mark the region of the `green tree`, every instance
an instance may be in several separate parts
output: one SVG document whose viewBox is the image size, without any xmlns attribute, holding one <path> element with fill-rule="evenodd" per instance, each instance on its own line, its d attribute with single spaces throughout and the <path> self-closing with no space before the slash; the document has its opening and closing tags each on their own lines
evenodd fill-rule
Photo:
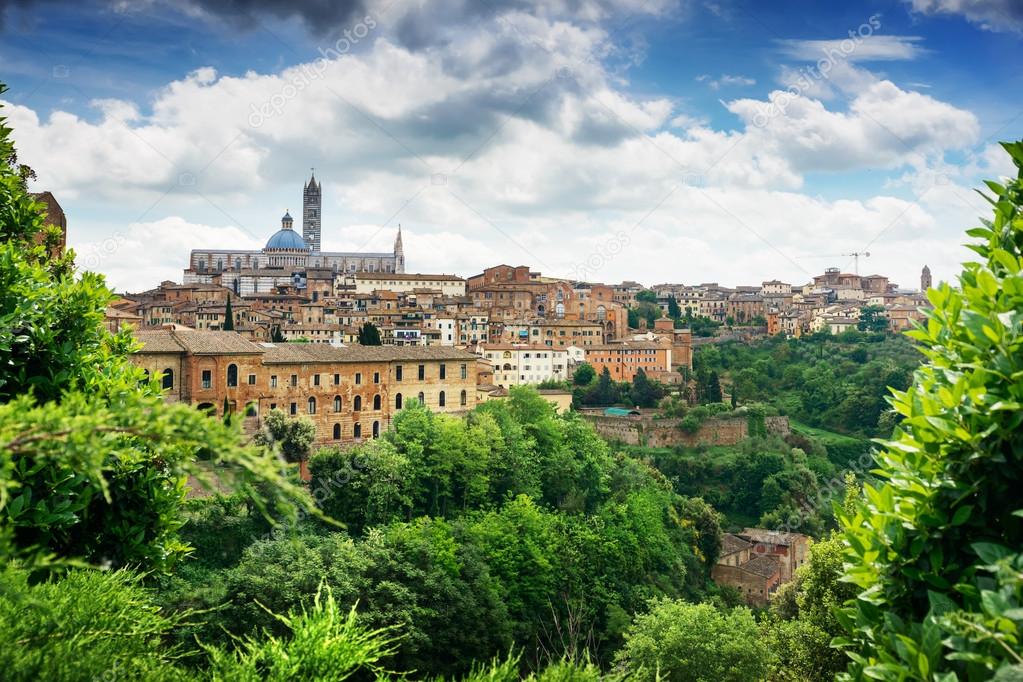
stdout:
<svg viewBox="0 0 1023 682">
<path fill-rule="evenodd" d="M 677 301 L 673 295 L 668 298 L 667 309 L 667 313 L 670 318 L 677 320 L 681 318 L 681 309 Z"/>
<path fill-rule="evenodd" d="M 864 486 L 865 498 L 842 518 L 850 565 L 846 577 L 863 591 L 841 617 L 849 635 L 843 641 L 853 657 L 847 678 L 912 679 L 1015 679 L 1023 672 L 1020 620 L 1023 604 L 1023 511 L 1019 495 L 1023 479 L 1023 336 L 1020 329 L 1023 318 L 1023 142 L 1003 144 L 1017 168 L 1017 176 L 1005 185 L 988 181 L 995 216 L 967 233 L 978 241 L 970 245 L 981 259 L 964 264 L 957 290 L 946 284 L 926 292 L 934 308 L 927 312 L 927 324 L 909 334 L 921 343 L 927 362 L 915 372 L 912 385 L 906 391 L 893 391 L 892 406 L 904 418 L 885 448 L 876 457 L 881 484 Z"/>
<path fill-rule="evenodd" d="M 234 331 L 235 327 L 235 323 L 230 294 L 228 295 L 225 310 L 225 316 L 222 330 L 227 331 Z"/>
<path fill-rule="evenodd" d="M 591 384 L 596 377 L 596 372 L 592 365 L 585 363 L 581 363 L 575 370 L 573 374 L 573 383 L 578 386 L 587 386 Z"/>
<path fill-rule="evenodd" d="M 639 368 L 634 376 L 630 393 L 631 400 L 636 406 L 646 408 L 656 407 L 657 403 L 664 395 L 664 388 L 658 383 L 649 379 L 643 369 Z"/>
<path fill-rule="evenodd" d="M 178 537 L 188 476 L 210 485 L 209 465 L 214 465 L 223 484 L 240 486 L 262 480 L 270 497 L 288 496 L 314 511 L 311 501 L 283 477 L 279 464 L 263 450 L 242 446 L 238 426 L 226 426 L 185 405 L 166 405 L 158 386 L 128 360 L 135 344 L 127 331 L 112 336 L 103 325 L 105 307 L 113 297 L 100 274 L 74 271 L 74 252 L 52 259 L 52 230 L 40 246 L 35 242 L 44 225 L 43 206 L 26 194 L 22 176 L 6 163 L 0 163 L 0 472 L 0 560 L 20 559 L 26 566 L 73 560 L 165 570 L 190 550 Z M 11 159 L 14 153 L 10 129 L 0 117 L 0 158 Z M 209 463 L 198 463 L 200 452 Z"/>
<path fill-rule="evenodd" d="M 776 594 L 771 609 L 775 619 L 767 624 L 767 635 L 774 656 L 773 677 L 778 679 L 807 680 L 833 680 L 835 675 L 845 669 L 848 660 L 842 651 L 831 646 L 831 641 L 845 632 L 834 613 L 857 594 L 855 586 L 841 581 L 846 549 L 842 534 L 835 533 L 810 545 L 807 563 L 797 569 L 794 580 L 782 586 Z"/>
<path fill-rule="evenodd" d="M 858 331 L 877 332 L 884 332 L 888 330 L 888 321 L 885 315 L 885 310 L 883 306 L 873 305 L 861 307 L 859 320 L 857 324 Z"/>
<path fill-rule="evenodd" d="M 263 420 L 263 428 L 257 433 L 255 438 L 256 442 L 280 453 L 287 462 L 294 463 L 309 459 L 310 449 L 315 439 L 316 431 L 315 423 L 304 417 L 289 418 L 282 411 L 274 409 L 267 413 Z"/>
<path fill-rule="evenodd" d="M 371 322 L 366 321 L 358 331 L 358 344 L 368 346 L 377 346 L 382 345 L 379 329 Z"/>
<path fill-rule="evenodd" d="M 655 304 L 657 303 L 657 296 L 655 292 L 651 290 L 644 290 L 637 293 L 635 298 L 637 302 L 643 302 Z"/>
<path fill-rule="evenodd" d="M 710 403 L 718 403 L 722 402 L 723 398 L 719 375 L 716 371 L 711 371 L 708 376 L 706 386 L 704 393 L 704 401 Z"/>
<path fill-rule="evenodd" d="M 596 383 L 590 392 L 587 403 L 602 406 L 612 405 L 618 402 L 618 392 L 616 386 L 610 376 L 609 369 L 605 366 L 600 374 Z"/>
<path fill-rule="evenodd" d="M 691 604 L 680 601 L 663 600 L 654 603 L 649 613 L 638 616 L 626 634 L 626 642 L 618 657 L 620 664 L 637 680 L 663 680 L 673 682 L 724 682 L 766 679 L 766 664 L 768 653 L 751 612 L 744 607 L 723 613 L 710 604 Z"/>
</svg>

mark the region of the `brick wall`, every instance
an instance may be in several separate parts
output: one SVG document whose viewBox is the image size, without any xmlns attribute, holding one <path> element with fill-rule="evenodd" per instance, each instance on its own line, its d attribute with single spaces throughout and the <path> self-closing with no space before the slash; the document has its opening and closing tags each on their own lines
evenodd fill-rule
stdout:
<svg viewBox="0 0 1023 682">
<path fill-rule="evenodd" d="M 695 446 L 700 445 L 735 445 L 748 437 L 748 422 L 745 416 L 719 419 L 707 419 L 695 433 L 689 433 L 679 428 L 677 419 L 654 419 L 647 416 L 611 417 L 601 414 L 583 413 L 600 435 L 607 439 L 623 442 L 627 444 L 654 447 L 669 447 L 677 445 Z M 786 436 L 790 431 L 788 418 L 783 416 L 765 418 L 768 432 Z"/>
<path fill-rule="evenodd" d="M 759 576 L 743 570 L 739 567 L 717 564 L 712 569 L 711 577 L 716 583 L 736 588 L 742 595 L 748 604 L 760 607 L 766 606 L 774 588 L 779 584 L 777 576 L 769 578 Z"/>
</svg>

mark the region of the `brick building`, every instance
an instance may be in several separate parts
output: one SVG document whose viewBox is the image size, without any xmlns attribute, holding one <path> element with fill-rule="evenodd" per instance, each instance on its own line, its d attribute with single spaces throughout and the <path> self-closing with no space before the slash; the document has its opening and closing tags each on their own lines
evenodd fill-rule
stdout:
<svg viewBox="0 0 1023 682">
<path fill-rule="evenodd" d="M 779 586 L 791 580 L 796 570 L 807 561 L 809 538 L 801 534 L 751 528 L 747 528 L 737 534 L 723 534 L 721 551 L 717 563 L 712 570 L 712 579 L 719 584 L 736 588 L 750 605 L 765 606 L 773 596 Z"/>
<path fill-rule="evenodd" d="M 585 348 L 586 362 L 593 366 L 599 376 L 604 368 L 608 369 L 611 378 L 616 381 L 632 381 L 638 369 L 642 368 L 652 379 L 660 375 L 672 372 L 672 346 L 654 341 L 623 341 L 614 343 L 598 345 Z"/>
<path fill-rule="evenodd" d="M 316 444 L 348 443 L 379 436 L 408 400 L 418 399 L 435 412 L 460 412 L 474 408 L 476 400 L 476 355 L 450 347 L 353 346 L 340 348 L 325 344 L 291 343 L 254 343 L 233 332 L 159 330 L 136 333 L 143 347 L 132 359 L 163 383 L 168 400 L 184 402 L 219 415 L 225 410 L 246 413 L 246 428 L 259 428 L 260 416 L 275 408 L 286 414 L 308 416 L 317 426 Z"/>
<path fill-rule="evenodd" d="M 55 248 L 51 252 L 51 256 L 56 257 L 63 255 L 66 249 L 67 235 L 67 220 L 64 211 L 51 192 L 45 191 L 31 194 L 34 201 L 44 204 L 47 210 L 44 225 L 56 227 L 60 232 L 60 238 Z M 36 236 L 37 243 L 42 243 L 46 235 L 41 233 Z"/>
</svg>

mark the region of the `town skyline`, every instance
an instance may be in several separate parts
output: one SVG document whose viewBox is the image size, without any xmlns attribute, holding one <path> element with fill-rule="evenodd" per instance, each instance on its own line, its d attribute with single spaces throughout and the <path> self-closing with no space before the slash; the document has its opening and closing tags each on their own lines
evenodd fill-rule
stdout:
<svg viewBox="0 0 1023 682">
<path fill-rule="evenodd" d="M 870 251 L 859 273 L 881 273 L 906 286 L 929 264 L 937 281 L 950 279 L 967 252 L 958 233 L 987 210 L 973 188 L 1012 169 L 995 144 L 1019 131 L 1023 78 L 1002 55 L 1018 51 L 1023 21 L 1011 4 L 864 0 L 834 8 L 789 1 L 765 18 L 751 2 L 656 2 L 640 7 L 624 0 L 583 1 L 576 8 L 440 2 L 429 12 L 400 2 L 345 2 L 319 16 L 302 2 L 275 9 L 225 11 L 218 3 L 117 2 L 90 1 L 51 12 L 46 3 L 26 2 L 4 9 L 2 57 L 11 90 L 3 96 L 22 159 L 39 173 L 31 189 L 52 191 L 71 218 L 70 245 L 118 290 L 136 290 L 174 276 L 191 248 L 259 249 L 284 212 L 300 204 L 301 183 L 313 166 L 323 186 L 322 247 L 325 251 L 387 251 L 399 222 L 405 229 L 410 270 L 470 275 L 491 263 L 528 264 L 552 275 L 601 282 L 805 281 L 828 266 L 853 271 L 853 259 L 834 255 Z M 51 47 L 45 59 L 30 57 L 41 39 Z"/>
</svg>

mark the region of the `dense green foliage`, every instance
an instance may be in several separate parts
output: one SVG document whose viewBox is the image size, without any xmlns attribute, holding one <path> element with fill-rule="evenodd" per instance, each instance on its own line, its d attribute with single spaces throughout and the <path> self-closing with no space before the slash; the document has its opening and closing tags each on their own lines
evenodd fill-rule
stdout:
<svg viewBox="0 0 1023 682">
<path fill-rule="evenodd" d="M 176 535 L 185 518 L 180 510 L 188 474 L 206 481 L 209 468 L 200 465 L 196 456 L 202 452 L 224 482 L 242 486 L 262 481 L 269 496 L 308 500 L 300 491 L 286 480 L 276 460 L 261 449 L 242 447 L 237 429 L 209 419 L 186 406 L 165 404 L 157 384 L 127 360 L 133 344 L 126 332 L 113 337 L 103 326 L 104 309 L 112 297 L 100 275 L 74 271 L 73 252 L 54 258 L 52 232 L 42 245 L 36 242 L 44 224 L 43 205 L 34 202 L 25 190 L 23 172 L 0 162 L 0 555 L 4 560 L 16 557 L 35 566 L 78 560 L 115 567 L 128 565 L 164 571 L 188 552 Z M 0 117 L 0 160 L 14 156 L 9 130 Z"/>
<path fill-rule="evenodd" d="M 607 367 L 603 368 L 602 373 L 598 376 L 590 365 L 584 364 L 577 370 L 573 381 L 576 386 L 573 392 L 573 405 L 586 407 L 621 405 L 629 407 L 652 408 L 657 406 L 659 402 L 667 393 L 666 387 L 659 382 L 649 378 L 642 368 L 638 369 L 631 382 L 614 382 Z"/>
<path fill-rule="evenodd" d="M 197 555 L 198 564 L 163 582 L 164 602 L 175 609 L 223 605 L 213 627 L 180 629 L 183 641 L 197 631 L 203 640 L 227 645 L 223 630 L 239 635 L 261 628 L 282 636 L 281 627 L 265 609 L 283 613 L 307 603 L 322 579 L 345 608 L 357 604 L 360 617 L 373 627 L 398 626 L 403 635 L 390 662 L 397 668 L 444 674 L 466 672 L 472 660 L 485 660 L 520 646 L 530 667 L 567 655 L 608 662 L 632 615 L 644 610 L 650 597 L 702 597 L 721 540 L 717 513 L 702 501 L 678 496 L 656 470 L 629 457 L 615 456 L 586 422 L 573 413 L 560 415 L 533 390 L 515 387 L 507 401 L 488 401 L 464 418 L 433 414 L 414 401 L 403 409 L 383 438 L 347 450 L 325 449 L 310 460 L 312 494 L 325 513 L 347 524 L 347 534 L 310 521 L 269 534 L 243 505 L 224 500 L 193 504 L 197 512 L 185 536 L 202 549 Z"/>
<path fill-rule="evenodd" d="M 358 343 L 362 345 L 371 346 L 378 346 L 382 344 L 379 328 L 371 322 L 366 321 L 358 331 Z"/>
<path fill-rule="evenodd" d="M 833 492 L 821 484 L 835 479 L 838 468 L 828 460 L 825 450 L 812 440 L 795 437 L 786 441 L 778 436 L 765 436 L 748 439 L 735 446 L 652 448 L 629 448 L 632 455 L 646 459 L 671 480 L 677 494 L 701 498 L 725 515 L 729 528 L 738 529 L 744 526 L 785 527 L 789 530 L 817 534 L 831 521 L 831 502 Z"/>
<path fill-rule="evenodd" d="M 904 419 L 876 460 L 883 483 L 865 488 L 865 499 L 843 520 L 851 565 L 846 577 L 863 590 L 843 616 L 850 633 L 845 641 L 853 658 L 849 680 L 866 676 L 889 680 L 1019 679 L 1023 674 L 1023 644 L 1020 639 L 1023 614 L 1023 426 L 1023 143 L 1006 144 L 1019 173 L 1005 186 L 989 181 L 995 218 L 968 232 L 981 261 L 965 264 L 956 290 L 946 284 L 927 293 L 933 305 L 924 326 L 910 334 L 922 344 L 927 362 L 914 373 L 912 387 L 894 392 L 893 406 Z"/>
<path fill-rule="evenodd" d="M 840 335 L 821 334 L 795 339 L 772 337 L 753 344 L 734 342 L 700 346 L 693 359 L 697 376 L 720 374 L 724 383 L 734 388 L 743 401 L 765 402 L 780 412 L 811 426 L 853 435 L 870 437 L 890 435 L 892 424 L 882 419 L 887 407 L 885 400 L 889 388 L 904 390 L 908 387 L 912 371 L 920 363 L 920 354 L 911 342 L 901 336 L 847 332 Z"/>
<path fill-rule="evenodd" d="M 856 594 L 855 586 L 841 581 L 845 548 L 842 538 L 837 532 L 811 546 L 808 563 L 798 569 L 794 580 L 781 588 L 773 600 L 771 617 L 764 624 L 774 662 L 775 678 L 782 680 L 833 680 L 836 673 L 845 670 L 848 659 L 842 651 L 831 646 L 832 640 L 845 633 L 836 616 L 836 610 Z"/>
<path fill-rule="evenodd" d="M 762 679 L 766 677 L 768 652 L 762 641 L 756 622 L 748 609 L 737 609 L 727 612 L 720 611 L 710 604 L 690 604 L 679 601 L 660 601 L 649 612 L 638 617 L 627 634 L 626 644 L 620 655 L 620 662 L 635 680 L 682 682 L 739 682 Z"/>
<path fill-rule="evenodd" d="M 310 450 L 315 438 L 315 424 L 307 418 L 287 418 L 281 410 L 271 410 L 264 416 L 262 427 L 255 437 L 255 442 L 262 445 L 279 454 L 288 462 L 297 462 L 304 461 L 309 458 Z"/>
</svg>

